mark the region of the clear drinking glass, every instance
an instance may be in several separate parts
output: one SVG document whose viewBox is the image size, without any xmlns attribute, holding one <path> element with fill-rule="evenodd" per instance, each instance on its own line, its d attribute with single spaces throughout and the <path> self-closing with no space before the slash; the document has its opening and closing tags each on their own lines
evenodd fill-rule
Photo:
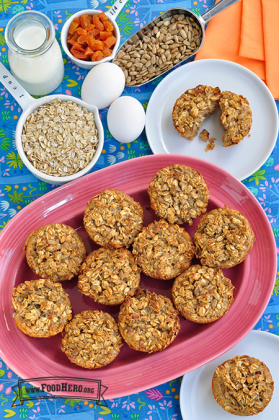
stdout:
<svg viewBox="0 0 279 420">
<path fill-rule="evenodd" d="M 26 11 L 16 15 L 9 21 L 5 31 L 6 42 L 9 48 L 8 55 L 11 72 L 21 85 L 32 95 L 46 95 L 53 91 L 59 86 L 63 79 L 64 73 L 64 67 L 61 50 L 55 36 L 55 30 L 53 24 L 47 16 L 39 12 L 33 11 Z"/>
</svg>

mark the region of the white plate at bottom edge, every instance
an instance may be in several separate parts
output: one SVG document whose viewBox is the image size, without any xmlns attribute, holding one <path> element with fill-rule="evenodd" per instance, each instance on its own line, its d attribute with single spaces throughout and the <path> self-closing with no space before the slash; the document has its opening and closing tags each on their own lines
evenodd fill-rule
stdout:
<svg viewBox="0 0 279 420">
<path fill-rule="evenodd" d="M 236 418 L 244 418 L 241 416 L 237 416 L 226 412 L 214 399 L 211 386 L 213 374 L 216 368 L 225 361 L 236 356 L 245 354 L 258 359 L 266 364 L 270 371 L 274 382 L 274 390 L 272 400 L 264 410 L 255 417 L 258 420 L 278 420 L 279 416 L 279 365 L 278 361 L 279 353 L 279 337 L 271 333 L 252 330 L 243 340 L 230 350 L 202 367 L 184 375 L 181 386 L 180 393 L 180 406 L 183 420 L 232 420 Z"/>
</svg>

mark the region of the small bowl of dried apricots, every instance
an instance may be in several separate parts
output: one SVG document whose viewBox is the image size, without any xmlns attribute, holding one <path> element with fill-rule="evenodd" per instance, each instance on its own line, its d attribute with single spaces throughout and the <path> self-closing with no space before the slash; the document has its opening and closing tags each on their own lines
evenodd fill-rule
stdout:
<svg viewBox="0 0 279 420">
<path fill-rule="evenodd" d="M 120 33 L 117 25 L 115 19 L 121 9 L 113 12 L 113 6 L 106 13 L 90 9 L 80 11 L 71 16 L 64 25 L 61 32 L 61 43 L 64 50 L 68 57 L 77 65 L 82 68 L 89 70 L 97 64 L 112 60 L 115 56 L 120 42 Z"/>
</svg>

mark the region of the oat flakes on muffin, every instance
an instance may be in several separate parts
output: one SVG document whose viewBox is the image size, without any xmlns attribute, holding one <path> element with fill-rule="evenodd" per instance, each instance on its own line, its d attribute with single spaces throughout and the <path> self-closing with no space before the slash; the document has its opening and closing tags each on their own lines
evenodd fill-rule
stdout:
<svg viewBox="0 0 279 420">
<path fill-rule="evenodd" d="M 122 303 L 127 295 L 133 294 L 136 289 L 139 285 L 140 279 L 140 269 L 136 264 L 132 253 L 125 248 L 114 249 L 104 248 L 99 248 L 88 255 L 81 267 L 80 274 L 78 278 L 78 285 L 80 292 L 88 296 L 98 303 L 109 305 L 118 305 Z"/>
<path fill-rule="evenodd" d="M 198 217 L 206 211 L 209 195 L 209 191 L 202 175 L 196 170 L 188 166 L 176 164 L 162 169 L 155 174 L 150 183 L 148 190 L 149 198 L 150 196 L 151 207 L 159 217 L 166 219 L 170 223 L 182 224 L 186 222 L 192 225 L 194 219 Z"/>
<path fill-rule="evenodd" d="M 179 314 L 172 304 L 171 300 L 164 296 L 156 294 L 144 289 L 138 288 L 133 296 L 128 296 L 121 306 L 118 320 L 119 328 L 121 334 L 124 340 L 132 349 L 144 352 L 151 353 L 163 350 L 173 342 L 177 335 L 180 329 Z"/>
<path fill-rule="evenodd" d="M 223 91 L 220 100 L 219 104 L 222 112 L 219 120 L 225 134 L 222 137 L 223 147 L 227 147 L 232 145 L 237 144 L 246 136 L 247 136 L 251 128 L 252 122 L 252 112 L 247 99 L 241 95 L 236 94 L 229 91 Z"/>
<path fill-rule="evenodd" d="M 105 312 L 96 310 L 86 310 L 74 316 L 72 320 L 67 324 L 62 334 L 62 350 L 72 363 L 84 368 L 91 369 L 100 368 L 112 362 L 118 354 L 123 343 L 117 324 L 113 317 L 109 314 Z"/>
<path fill-rule="evenodd" d="M 84 226 L 91 239 L 99 245 L 104 247 L 115 248 L 129 247 L 141 230 L 143 225 L 143 210 L 140 204 L 131 197 L 121 191 L 114 189 L 105 189 L 97 195 L 93 197 L 91 201 L 87 203 L 84 216 Z"/>
<path fill-rule="evenodd" d="M 233 293 L 234 287 L 229 279 L 225 277 L 221 269 L 198 265 L 189 266 L 189 268 L 175 279 L 172 290 L 172 298 L 175 306 L 184 318 L 190 321 L 202 324 L 210 323 L 217 320 L 227 313 L 233 301 Z"/>
<path fill-rule="evenodd" d="M 195 136 L 197 136 L 199 129 L 200 129 L 205 118 L 213 113 L 219 104 L 219 100 L 221 93 L 220 89 L 218 87 L 214 88 L 206 85 L 199 85 L 194 88 L 186 90 L 176 101 L 172 111 L 173 124 L 176 130 L 184 137 L 192 141 Z"/>
<path fill-rule="evenodd" d="M 13 289 L 12 300 L 13 309 L 15 310 L 13 317 L 17 328 L 25 334 L 33 337 L 44 338 L 56 335 L 62 331 L 67 323 L 72 317 L 72 309 L 68 294 L 63 289 L 61 283 L 56 283 L 47 279 L 25 281 Z"/>
<path fill-rule="evenodd" d="M 201 264 L 211 267 L 227 268 L 232 267 L 242 262 L 252 250 L 255 239 L 254 233 L 248 220 L 240 211 L 229 209 L 226 205 L 224 208 L 217 208 L 202 216 L 193 236 L 193 241 L 196 248 L 196 257 L 200 260 Z"/>
<path fill-rule="evenodd" d="M 71 279 L 78 274 L 82 263 L 86 255 L 86 249 L 83 241 L 79 234 L 70 226 L 59 223 L 55 223 L 42 226 L 35 231 L 30 233 L 26 241 L 24 248 L 26 255 L 26 260 L 32 271 L 42 278 L 47 278 L 56 281 L 62 281 Z"/>
<path fill-rule="evenodd" d="M 195 253 L 195 248 L 188 233 L 177 224 L 170 224 L 161 218 L 159 221 L 155 221 L 143 229 L 134 242 L 132 251 L 135 257 L 136 262 L 141 268 L 144 274 L 153 278 L 164 280 L 172 279 L 180 274 L 188 268 Z"/>
<path fill-rule="evenodd" d="M 223 409 L 232 414 L 239 416 L 250 416 L 258 414 L 264 410 L 271 400 L 274 388 L 274 383 L 270 372 L 268 368 L 264 363 L 253 357 L 242 355 L 229 360 L 218 366 L 214 374 L 212 381 L 212 390 L 215 399 Z"/>
</svg>

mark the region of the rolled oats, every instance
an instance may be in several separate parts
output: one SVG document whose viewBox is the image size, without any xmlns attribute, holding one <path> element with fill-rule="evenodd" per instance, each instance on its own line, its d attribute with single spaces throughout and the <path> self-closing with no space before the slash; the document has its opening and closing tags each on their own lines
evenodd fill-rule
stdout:
<svg viewBox="0 0 279 420">
<path fill-rule="evenodd" d="M 220 89 L 218 87 L 214 88 L 203 85 L 199 85 L 193 89 L 189 89 L 177 99 L 173 108 L 172 115 L 174 128 L 185 138 L 192 141 L 194 137 L 198 135 L 198 130 L 200 129 L 205 118 L 214 112 L 218 105 L 221 93 Z"/>
<path fill-rule="evenodd" d="M 113 317 L 109 314 L 98 310 L 87 310 L 75 315 L 72 320 L 66 326 L 62 336 L 62 350 L 72 363 L 87 369 L 91 369 L 100 368 L 112 362 L 118 354 L 123 343 L 117 324 Z"/>
<path fill-rule="evenodd" d="M 98 131 L 95 122 L 93 113 L 71 101 L 62 101 L 57 98 L 49 103 L 44 104 L 34 111 L 27 119 L 24 125 L 22 135 L 22 143 L 23 149 L 28 159 L 34 167 L 43 173 L 53 176 L 68 176 L 78 172 L 86 167 L 91 161 L 96 153 L 99 142 Z"/>
<path fill-rule="evenodd" d="M 86 255 L 86 249 L 83 241 L 79 234 L 70 226 L 64 224 L 56 223 L 43 226 L 37 230 L 29 234 L 24 247 L 27 263 L 34 272 L 42 278 L 47 278 L 56 281 L 70 280 L 75 276 L 79 274 L 80 267 Z"/>
<path fill-rule="evenodd" d="M 63 289 L 60 283 L 55 283 L 47 279 L 25 281 L 13 289 L 12 300 L 13 309 L 15 310 L 14 319 L 17 328 L 27 335 L 34 337 L 48 337 L 53 336 L 63 331 L 66 324 L 72 317 L 72 307 L 68 295 Z"/>
<path fill-rule="evenodd" d="M 214 374 L 212 381 L 212 390 L 215 399 L 223 409 L 232 414 L 239 416 L 250 416 L 255 415 L 263 411 L 272 399 L 274 384 L 271 374 L 268 368 L 264 363 L 257 359 L 246 355 L 241 355 L 229 360 L 218 366 Z"/>
<path fill-rule="evenodd" d="M 136 262 L 141 268 L 144 274 L 153 278 L 164 280 L 172 279 L 180 274 L 189 267 L 195 252 L 190 236 L 185 230 L 176 224 L 170 224 L 163 219 L 152 222 L 149 226 L 144 227 L 142 231 L 134 241 L 132 251 L 135 257 Z"/>
<path fill-rule="evenodd" d="M 198 323 L 205 324 L 215 321 L 225 315 L 233 301 L 233 293 L 234 287 L 229 279 L 225 277 L 221 269 L 198 265 L 191 265 L 188 269 L 175 279 L 172 290 L 172 296 L 175 306 L 185 319 Z"/>
<path fill-rule="evenodd" d="M 160 295 L 138 288 L 134 296 L 128 296 L 120 307 L 120 311 L 118 321 L 120 333 L 125 341 L 132 349 L 144 352 L 151 353 L 163 350 L 173 342 L 179 331 L 180 327 L 178 311 L 173 306 L 172 302 L 167 297 Z"/>
<path fill-rule="evenodd" d="M 84 226 L 88 234 L 93 241 L 102 246 L 113 248 L 129 247 L 142 229 L 143 221 L 143 210 L 140 204 L 134 201 L 133 198 L 118 190 L 112 189 L 106 189 L 101 192 L 92 199 L 87 205 L 84 216 Z"/>
<path fill-rule="evenodd" d="M 239 143 L 246 136 L 247 136 L 251 128 L 252 122 L 252 112 L 250 108 L 248 100 L 241 95 L 236 94 L 229 91 L 223 91 L 220 100 L 220 106 L 222 113 L 220 116 L 220 123 L 222 127 L 225 134 L 222 136 L 223 146 L 226 147 Z"/>
<path fill-rule="evenodd" d="M 156 174 L 151 181 L 148 189 L 148 193 L 150 197 L 151 206 L 157 215 L 165 219 L 170 223 L 182 224 L 186 222 L 192 225 L 194 219 L 198 217 L 206 211 L 209 195 L 209 190 L 201 174 L 191 167 L 177 164 L 164 168 L 158 172 Z"/>
<path fill-rule="evenodd" d="M 78 283 L 79 290 L 84 294 L 88 296 L 98 303 L 109 305 L 120 305 L 128 295 L 133 295 L 135 289 L 139 286 L 140 278 L 140 269 L 135 263 L 133 255 L 126 249 L 119 249 L 99 248 L 88 255 L 81 268 Z"/>
<path fill-rule="evenodd" d="M 222 208 L 215 209 L 204 215 L 201 219 L 194 234 L 193 239 L 196 249 L 196 257 L 199 258 L 202 264 L 211 267 L 229 268 L 241 263 L 247 256 L 252 249 L 255 239 L 254 234 L 249 222 L 242 213 L 236 210 L 230 209 L 226 206 Z"/>
</svg>

